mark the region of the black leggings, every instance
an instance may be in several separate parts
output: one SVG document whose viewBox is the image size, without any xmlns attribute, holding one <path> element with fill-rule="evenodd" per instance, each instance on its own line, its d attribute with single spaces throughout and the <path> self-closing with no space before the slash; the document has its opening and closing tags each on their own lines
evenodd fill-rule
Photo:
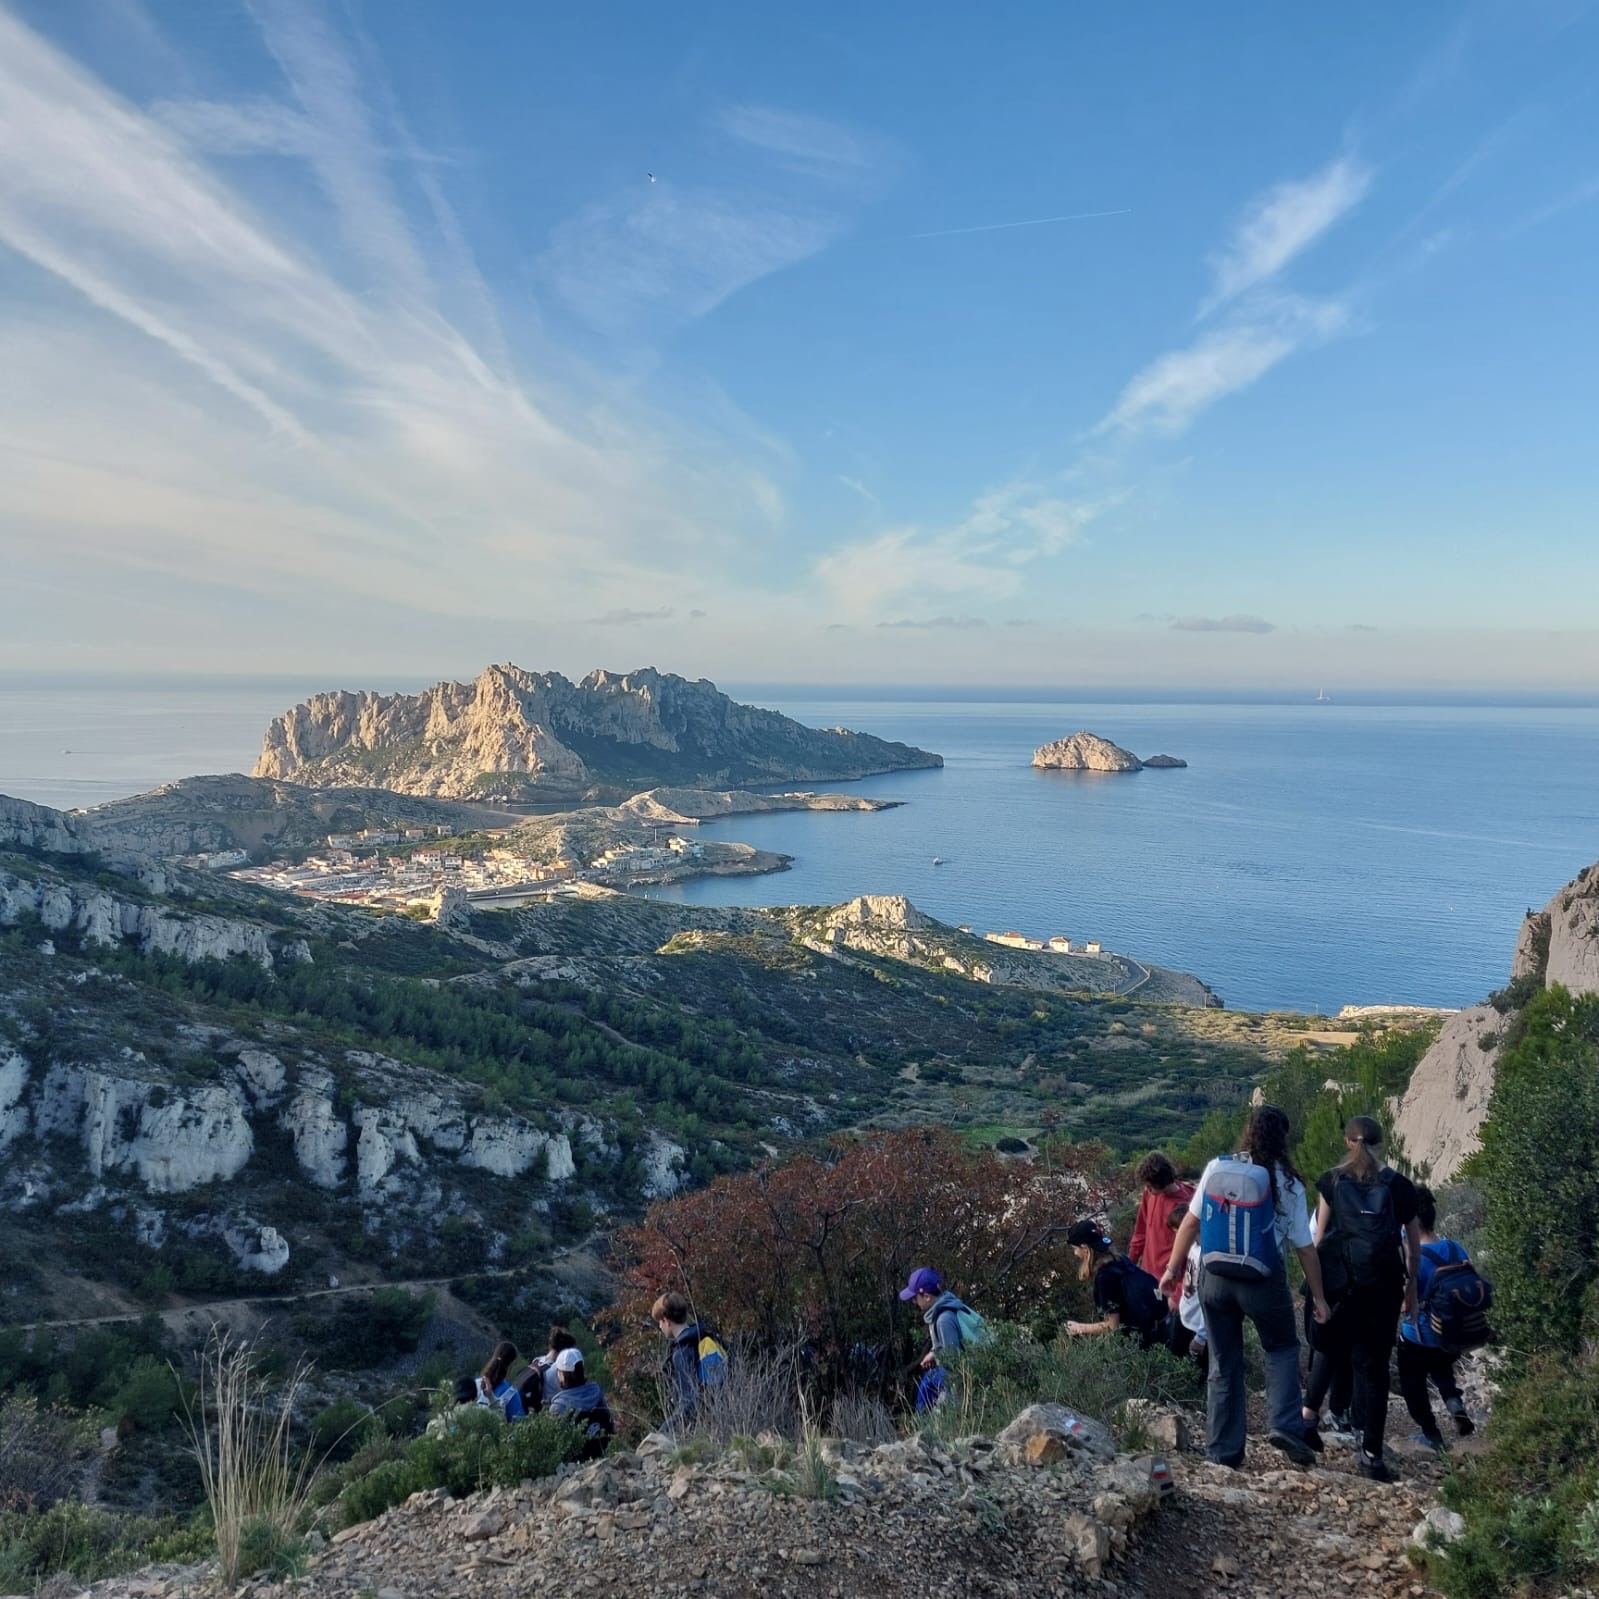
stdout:
<svg viewBox="0 0 1599 1599">
<path fill-rule="evenodd" d="M 1456 1355 L 1441 1348 L 1418 1345 L 1401 1339 L 1398 1348 L 1397 1364 L 1400 1390 L 1411 1417 L 1427 1436 L 1435 1438 L 1440 1435 L 1428 1392 L 1429 1379 L 1434 1384 L 1447 1405 L 1462 1398 L 1455 1374 Z"/>
<path fill-rule="evenodd" d="M 1362 1434 L 1362 1447 L 1370 1457 L 1382 1455 L 1388 1405 L 1390 1353 L 1395 1345 L 1404 1287 L 1397 1283 L 1353 1287 L 1335 1304 L 1330 1321 L 1318 1329 L 1319 1349 L 1314 1353 L 1305 1407 L 1318 1412 L 1331 1387 L 1335 1410 L 1343 1373 L 1353 1374 L 1353 1417 Z"/>
</svg>

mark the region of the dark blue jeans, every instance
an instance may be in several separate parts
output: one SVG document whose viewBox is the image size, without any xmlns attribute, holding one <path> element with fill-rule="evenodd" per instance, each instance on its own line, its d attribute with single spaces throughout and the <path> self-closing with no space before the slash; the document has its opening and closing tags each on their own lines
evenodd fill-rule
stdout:
<svg viewBox="0 0 1599 1599">
<path fill-rule="evenodd" d="M 1265 1357 L 1269 1430 L 1304 1439 L 1299 1361 L 1299 1342 L 1295 1311 L 1282 1265 L 1271 1278 L 1255 1282 L 1219 1277 L 1212 1271 L 1204 1272 L 1200 1292 L 1209 1337 L 1210 1365 L 1207 1389 L 1207 1455 L 1212 1461 L 1234 1467 L 1243 1460 L 1246 1438 L 1243 1324 L 1246 1317 L 1254 1323 Z"/>
</svg>

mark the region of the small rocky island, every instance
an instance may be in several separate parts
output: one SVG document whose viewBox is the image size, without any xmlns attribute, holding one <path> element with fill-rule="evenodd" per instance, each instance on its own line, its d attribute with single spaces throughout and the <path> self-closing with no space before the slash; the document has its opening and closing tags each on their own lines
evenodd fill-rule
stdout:
<svg viewBox="0 0 1599 1599">
<path fill-rule="evenodd" d="M 1080 731 L 1037 748 L 1031 762 L 1035 768 L 1055 770 L 1077 770 L 1099 772 L 1132 772 L 1146 768 L 1165 769 L 1186 767 L 1186 761 L 1163 753 L 1143 760 L 1131 752 L 1096 734 L 1086 731 Z"/>
</svg>

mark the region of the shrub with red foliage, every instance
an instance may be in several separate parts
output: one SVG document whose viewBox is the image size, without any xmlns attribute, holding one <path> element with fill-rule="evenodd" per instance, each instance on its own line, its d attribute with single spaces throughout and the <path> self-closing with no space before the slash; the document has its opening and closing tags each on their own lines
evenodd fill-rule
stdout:
<svg viewBox="0 0 1599 1599">
<path fill-rule="evenodd" d="M 841 1374 L 848 1350 L 864 1344 L 894 1361 L 906 1359 L 924 1336 L 918 1311 L 897 1298 L 912 1268 L 926 1265 L 941 1271 L 945 1284 L 990 1319 L 1023 1319 L 1077 1298 L 1076 1265 L 1064 1238 L 1071 1221 L 1084 1214 L 1103 1215 L 1128 1183 L 1100 1145 L 1053 1152 L 1050 1171 L 975 1150 L 941 1129 L 880 1132 L 717 1180 L 707 1187 L 655 1204 L 640 1224 L 617 1235 L 615 1252 L 624 1287 L 612 1312 L 621 1332 L 612 1358 L 621 1371 L 638 1370 L 657 1358 L 659 1341 L 647 1318 L 654 1297 L 672 1288 L 687 1294 L 698 1316 L 723 1334 L 770 1348 L 802 1337 L 815 1347 L 823 1364 Z"/>
</svg>

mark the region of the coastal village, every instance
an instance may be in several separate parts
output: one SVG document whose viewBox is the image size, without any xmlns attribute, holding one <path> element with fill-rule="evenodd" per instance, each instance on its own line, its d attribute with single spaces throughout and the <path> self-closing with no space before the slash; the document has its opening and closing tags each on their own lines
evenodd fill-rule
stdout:
<svg viewBox="0 0 1599 1599">
<path fill-rule="evenodd" d="M 328 835 L 325 849 L 299 860 L 250 865 L 243 851 L 228 851 L 194 858 L 190 863 L 228 872 L 234 877 L 311 898 L 400 910 L 433 902 L 444 888 L 456 890 L 469 901 L 509 904 L 571 891 L 584 882 L 619 888 L 683 876 L 713 860 L 707 845 L 673 834 L 647 844 L 620 843 L 607 848 L 585 863 L 569 858 L 542 860 L 507 844 L 447 837 L 445 829 L 410 828 L 392 831 L 366 829 L 356 833 Z"/>
</svg>

